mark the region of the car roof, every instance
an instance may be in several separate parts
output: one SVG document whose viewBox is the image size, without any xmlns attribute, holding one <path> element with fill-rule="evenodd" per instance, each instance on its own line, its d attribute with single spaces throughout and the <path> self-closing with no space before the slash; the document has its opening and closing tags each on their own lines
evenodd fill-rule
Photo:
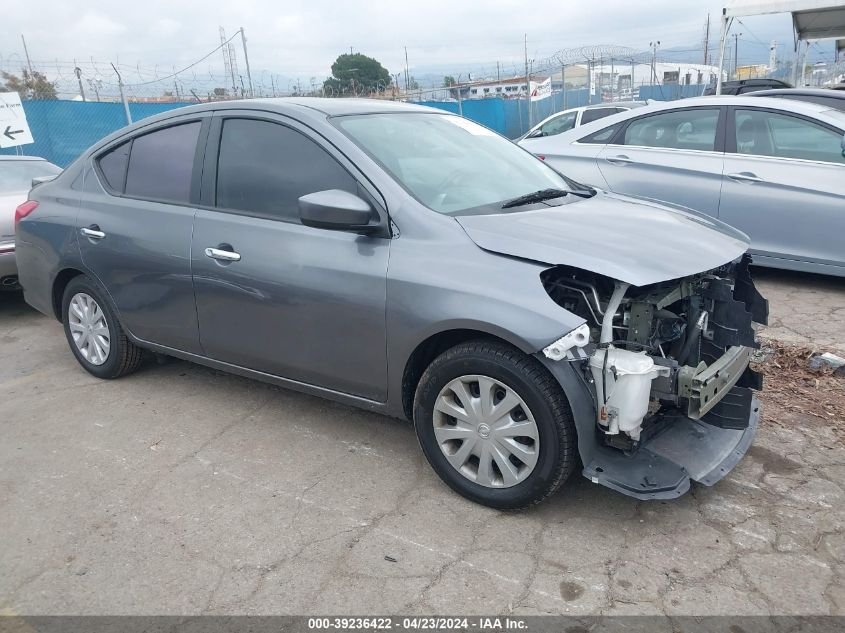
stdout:
<svg viewBox="0 0 845 633">
<path fill-rule="evenodd" d="M 437 109 L 406 102 L 380 99 L 356 98 L 287 97 L 277 98 L 256 99 L 219 102 L 225 104 L 226 108 L 249 109 L 265 109 L 269 106 L 274 109 L 285 112 L 306 108 L 331 116 L 377 113 L 410 112 L 437 112 L 441 113 L 445 111 Z"/>
<path fill-rule="evenodd" d="M 785 88 L 779 88 L 752 92 L 747 94 L 750 96 L 761 97 L 769 95 L 783 95 L 806 96 L 818 96 L 839 99 L 845 99 L 845 92 L 828 89 Z"/>
<path fill-rule="evenodd" d="M 605 102 L 583 106 L 583 109 L 590 109 L 614 107 L 621 107 L 630 108 L 641 107 L 648 104 L 644 101 L 614 101 L 612 102 Z"/>
<path fill-rule="evenodd" d="M 0 155 L 0 161 L 42 161 L 47 162 L 45 158 L 32 156 L 14 155 L 9 154 L 7 155 Z"/>
</svg>

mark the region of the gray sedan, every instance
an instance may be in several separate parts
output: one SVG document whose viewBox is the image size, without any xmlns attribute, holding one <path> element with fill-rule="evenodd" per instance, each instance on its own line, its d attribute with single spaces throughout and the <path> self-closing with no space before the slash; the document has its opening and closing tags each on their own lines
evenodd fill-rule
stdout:
<svg viewBox="0 0 845 633">
<path fill-rule="evenodd" d="M 107 380 L 138 370 L 145 353 L 170 355 L 412 421 L 427 460 L 446 483 L 465 497 L 501 509 L 536 503 L 553 493 L 580 463 L 588 480 L 641 499 L 675 498 L 689 489 L 691 479 L 711 486 L 731 470 L 751 444 L 757 426 L 759 377 L 747 364 L 756 343 L 752 321 L 766 322 L 767 305 L 751 283 L 746 237 L 719 221 L 577 185 L 506 139 L 473 122 L 436 110 L 386 101 L 291 99 L 204 104 L 146 119 L 97 143 L 54 181 L 36 186 L 17 212 L 17 253 L 26 302 L 61 321 L 70 350 L 85 371 Z"/>
<path fill-rule="evenodd" d="M 845 113 L 823 105 L 774 98 L 721 96 L 696 98 L 656 105 L 620 114 L 548 139 L 524 139 L 520 144 L 575 180 L 613 191 L 682 205 L 721 220 L 745 232 L 751 239 L 751 251 L 759 265 L 845 276 L 845 212 Z"/>
</svg>

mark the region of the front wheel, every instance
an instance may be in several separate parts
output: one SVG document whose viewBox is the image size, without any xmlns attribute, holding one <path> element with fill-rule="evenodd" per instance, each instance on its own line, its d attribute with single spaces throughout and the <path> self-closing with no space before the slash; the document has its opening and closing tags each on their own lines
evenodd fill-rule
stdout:
<svg viewBox="0 0 845 633">
<path fill-rule="evenodd" d="M 504 343 L 480 340 L 461 344 L 448 350 L 435 359 L 422 376 L 415 395 L 414 420 L 416 432 L 427 459 L 437 473 L 453 490 L 478 503 L 500 509 L 515 509 L 538 503 L 555 492 L 570 475 L 575 466 L 576 434 L 569 406 L 559 385 L 537 360 Z"/>
</svg>

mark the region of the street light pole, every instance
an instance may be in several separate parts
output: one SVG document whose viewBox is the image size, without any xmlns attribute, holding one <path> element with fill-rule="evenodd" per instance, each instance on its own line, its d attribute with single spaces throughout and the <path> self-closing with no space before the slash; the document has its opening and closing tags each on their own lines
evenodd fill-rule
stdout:
<svg viewBox="0 0 845 633">
<path fill-rule="evenodd" d="M 742 33 L 734 33 L 733 36 L 735 40 L 734 63 L 734 79 L 738 79 L 737 71 L 738 67 L 738 38 L 744 34 Z"/>
</svg>

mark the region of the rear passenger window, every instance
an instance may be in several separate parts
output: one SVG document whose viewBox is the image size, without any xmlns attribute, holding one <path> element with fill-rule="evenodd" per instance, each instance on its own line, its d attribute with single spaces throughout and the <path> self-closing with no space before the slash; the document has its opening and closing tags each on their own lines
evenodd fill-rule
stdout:
<svg viewBox="0 0 845 633">
<path fill-rule="evenodd" d="M 607 144 L 613 139 L 621 124 L 615 124 L 578 140 L 579 143 L 602 144 Z"/>
<path fill-rule="evenodd" d="M 582 112 L 581 123 L 583 125 L 617 113 L 617 108 L 601 108 L 587 109 Z"/>
<path fill-rule="evenodd" d="M 146 199 L 178 203 L 188 203 L 190 199 L 191 180 L 198 137 L 201 125 L 200 121 L 169 127 L 135 137 L 132 144 L 126 179 L 125 194 L 131 196 Z"/>
<path fill-rule="evenodd" d="M 695 108 L 642 117 L 631 122 L 625 132 L 624 144 L 633 146 L 706 151 L 714 151 L 719 113 L 718 109 Z"/>
<path fill-rule="evenodd" d="M 316 143 L 301 133 L 280 124 L 261 120 L 232 118 L 224 121 L 220 143 L 217 171 L 216 203 L 218 207 L 246 212 L 251 215 L 299 223 L 299 209 L 298 198 L 306 194 L 337 188 L 357 195 L 357 182 L 338 162 Z"/>
<path fill-rule="evenodd" d="M 98 161 L 101 173 L 107 186 L 111 189 L 119 193 L 123 193 L 129 156 L 130 142 L 125 142 L 101 156 Z"/>
</svg>

